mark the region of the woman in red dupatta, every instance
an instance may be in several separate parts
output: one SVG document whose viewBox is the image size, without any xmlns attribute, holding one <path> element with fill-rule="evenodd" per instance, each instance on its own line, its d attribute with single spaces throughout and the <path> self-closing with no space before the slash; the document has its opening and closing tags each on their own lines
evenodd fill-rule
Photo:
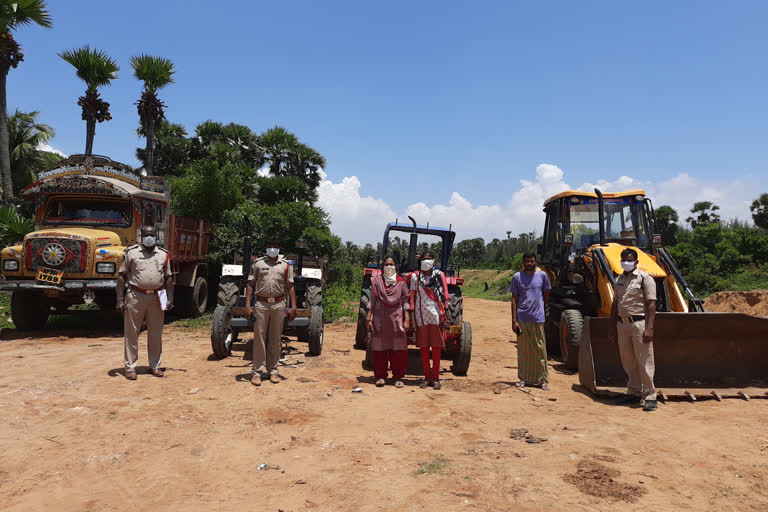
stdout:
<svg viewBox="0 0 768 512">
<path fill-rule="evenodd" d="M 444 274 L 439 270 L 434 268 L 434 255 L 429 251 L 425 251 L 421 256 L 421 271 L 416 271 L 411 274 L 410 291 L 410 306 L 414 313 L 414 320 L 416 328 L 416 346 L 420 348 L 425 377 L 420 387 L 425 388 L 431 385 L 436 389 L 440 389 L 441 385 L 439 379 L 441 351 L 445 346 L 445 337 L 444 328 L 446 321 L 445 310 L 449 295 Z M 432 362 L 432 368 L 430 368 L 430 358 Z"/>
<path fill-rule="evenodd" d="M 371 335 L 371 344 L 373 359 L 374 375 L 377 380 L 376 386 L 384 386 L 387 373 L 388 361 L 391 366 L 395 387 L 402 388 L 403 384 L 402 380 L 407 369 L 408 359 L 406 331 L 409 327 L 410 321 L 408 307 L 409 290 L 407 282 L 397 274 L 394 258 L 386 257 L 383 262 L 382 274 L 372 278 L 372 290 L 367 319 L 367 327 Z"/>
</svg>

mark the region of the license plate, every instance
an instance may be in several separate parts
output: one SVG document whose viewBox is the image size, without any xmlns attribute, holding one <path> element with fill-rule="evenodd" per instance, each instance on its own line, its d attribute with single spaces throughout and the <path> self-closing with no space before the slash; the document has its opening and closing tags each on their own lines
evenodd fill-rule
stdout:
<svg viewBox="0 0 768 512">
<path fill-rule="evenodd" d="M 36 280 L 47 284 L 60 285 L 62 281 L 63 271 L 41 267 L 40 267 L 36 276 Z"/>
</svg>

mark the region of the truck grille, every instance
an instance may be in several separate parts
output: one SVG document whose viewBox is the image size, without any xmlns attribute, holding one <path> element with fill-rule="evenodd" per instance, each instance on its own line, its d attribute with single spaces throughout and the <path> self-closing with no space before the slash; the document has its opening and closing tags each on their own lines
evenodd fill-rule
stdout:
<svg viewBox="0 0 768 512">
<path fill-rule="evenodd" d="M 34 271 L 41 267 L 53 268 L 68 273 L 81 273 L 85 271 L 87 257 L 87 242 L 79 240 L 48 238 L 34 238 L 26 241 L 26 258 L 27 270 Z"/>
</svg>

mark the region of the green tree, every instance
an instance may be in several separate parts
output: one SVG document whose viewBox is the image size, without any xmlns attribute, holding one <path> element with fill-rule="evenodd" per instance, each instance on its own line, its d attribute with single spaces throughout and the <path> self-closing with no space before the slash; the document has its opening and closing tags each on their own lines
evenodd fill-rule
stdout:
<svg viewBox="0 0 768 512">
<path fill-rule="evenodd" d="M 184 170 L 190 159 L 191 142 L 187 137 L 187 133 L 183 126 L 163 120 L 155 129 L 153 153 L 153 174 L 160 176 L 180 176 L 184 174 Z M 146 148 L 136 148 L 136 157 L 146 169 L 147 164 L 146 155 Z M 140 126 L 137 132 L 140 136 L 147 136 Z"/>
<path fill-rule="evenodd" d="M 52 154 L 38 149 L 40 145 L 51 139 L 55 134 L 53 128 L 48 125 L 38 122 L 39 111 L 23 112 L 18 110 L 8 118 L 7 127 L 9 138 L 9 148 L 14 194 L 18 193 L 20 189 L 34 182 L 38 171 L 57 162 L 58 158 L 54 160 L 51 156 Z"/>
<path fill-rule="evenodd" d="M 720 222 L 720 218 L 717 212 L 720 209 L 719 206 L 709 201 L 704 201 L 700 202 L 696 202 L 690 212 L 692 215 L 685 220 L 694 228 Z"/>
<path fill-rule="evenodd" d="M 237 207 L 244 199 L 241 191 L 242 173 L 251 170 L 246 167 L 245 171 L 236 164 L 232 163 L 221 164 L 215 160 L 210 159 L 194 162 L 189 166 L 184 176 L 170 179 L 172 190 L 172 210 L 176 215 L 187 216 L 218 222 L 225 211 Z"/>
<path fill-rule="evenodd" d="M 142 54 L 131 58 L 131 65 L 135 77 L 145 83 L 143 88 L 140 100 L 136 103 L 141 127 L 146 139 L 145 157 L 144 166 L 148 175 L 154 175 L 154 159 L 155 129 L 165 118 L 164 110 L 166 105 L 157 97 L 158 90 L 172 83 L 175 70 L 173 62 L 169 59 Z"/>
<path fill-rule="evenodd" d="M 751 203 L 750 209 L 754 223 L 757 226 L 764 229 L 768 229 L 768 193 L 763 193 Z"/>
<path fill-rule="evenodd" d="M 85 155 L 92 155 L 96 123 L 111 120 L 112 116 L 109 110 L 109 103 L 101 99 L 98 91 L 99 87 L 107 86 L 118 77 L 119 66 L 106 52 L 91 48 L 87 44 L 80 49 L 62 51 L 58 55 L 76 69 L 76 75 L 87 85 L 85 95 L 78 98 L 78 104 L 82 109 L 82 119 L 86 121 L 86 140 Z"/>
<path fill-rule="evenodd" d="M 17 67 L 25 58 L 22 49 L 13 36 L 13 32 L 20 27 L 25 25 L 34 24 L 47 28 L 52 27 L 52 18 L 44 0 L 0 0 L 0 173 L 2 180 L 3 198 L 7 200 L 13 197 L 13 189 L 9 142 L 6 88 L 7 76 L 10 70 Z"/>
<path fill-rule="evenodd" d="M 461 240 L 454 248 L 452 254 L 452 258 L 454 262 L 467 267 L 472 268 L 482 261 L 485 255 L 485 241 L 481 238 Z"/>
<path fill-rule="evenodd" d="M 670 206 L 666 205 L 663 205 L 655 210 L 655 215 L 662 239 L 662 243 L 667 246 L 674 245 L 677 241 L 677 234 L 679 227 L 677 223 L 679 219 L 677 212 Z"/>
<path fill-rule="evenodd" d="M 4 247 L 17 243 L 21 243 L 25 235 L 34 230 L 35 223 L 33 219 L 22 216 L 15 207 L 9 206 L 4 207 L 0 207 L 0 243 Z"/>
<path fill-rule="evenodd" d="M 254 179 L 257 189 L 255 199 L 262 204 L 274 204 L 282 202 L 306 202 L 312 205 L 317 199 L 317 192 L 311 188 L 298 178 L 290 176 L 282 177 L 258 177 Z"/>
<path fill-rule="evenodd" d="M 313 149 L 300 142 L 296 136 L 281 127 L 277 126 L 268 130 L 259 136 L 259 144 L 264 152 L 264 163 L 268 165 L 271 176 L 292 176 L 300 179 L 313 189 L 317 188 L 321 180 L 320 169 L 326 166 L 326 159 Z"/>
</svg>

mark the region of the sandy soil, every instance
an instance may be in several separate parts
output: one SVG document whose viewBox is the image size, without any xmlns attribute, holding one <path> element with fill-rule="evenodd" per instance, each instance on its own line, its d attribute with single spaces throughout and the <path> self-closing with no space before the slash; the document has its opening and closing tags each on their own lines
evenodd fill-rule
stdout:
<svg viewBox="0 0 768 512">
<path fill-rule="evenodd" d="M 26 338 L 6 333 L 0 345 L 0 502 L 3 510 L 23 511 L 46 510 L 340 510 L 517 510 L 768 510 L 768 400 L 662 404 L 655 414 L 598 401 L 574 388 L 578 378 L 551 367 L 552 392 L 521 392 L 508 384 L 516 378 L 516 356 L 506 303 L 467 299 L 465 317 L 474 324 L 474 353 L 468 378 L 453 378 L 445 361 L 443 390 L 375 388 L 368 372 L 361 371 L 362 352 L 352 350 L 354 326 L 328 325 L 325 350 L 319 358 L 304 357 L 305 345 L 292 341 L 287 360 L 301 363 L 283 370 L 284 382 L 255 388 L 248 383 L 248 355 L 243 344 L 228 360 L 213 360 L 206 331 L 171 327 L 166 330 L 166 379 L 140 374 L 137 382 L 126 381 L 120 374 L 122 343 L 119 333 L 45 331 Z M 537 445 L 526 442 L 526 436 L 546 439 Z M 365 389 L 361 394 L 350 392 L 358 383 Z"/>
<path fill-rule="evenodd" d="M 745 292 L 719 292 L 714 294 L 707 298 L 704 304 L 706 310 L 719 312 L 735 312 L 748 314 L 763 317 L 768 317 L 768 290 L 754 290 Z"/>
</svg>

